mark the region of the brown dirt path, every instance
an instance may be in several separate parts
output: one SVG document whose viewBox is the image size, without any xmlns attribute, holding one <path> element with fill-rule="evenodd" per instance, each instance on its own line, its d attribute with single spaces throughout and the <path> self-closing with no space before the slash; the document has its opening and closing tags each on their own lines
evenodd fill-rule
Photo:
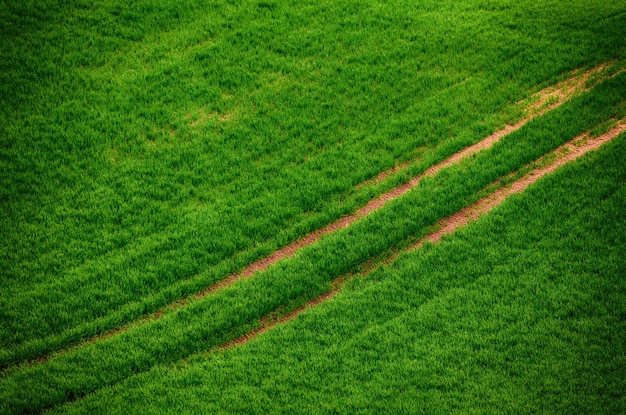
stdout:
<svg viewBox="0 0 626 415">
<path fill-rule="evenodd" d="M 626 119 L 621 119 L 615 128 L 593 139 L 587 134 L 582 134 L 533 163 L 534 168 L 522 177 L 510 184 L 495 191 L 486 197 L 439 222 L 439 229 L 402 251 L 394 254 L 383 262 L 369 268 L 359 276 L 364 277 L 374 270 L 383 265 L 388 264 L 399 257 L 402 253 L 419 248 L 426 242 L 435 243 L 441 240 L 444 235 L 450 234 L 490 211 L 512 194 L 520 193 L 539 179 L 552 172 L 565 164 L 573 161 L 590 151 L 595 150 L 607 142 L 613 139 L 626 130 Z M 334 281 L 332 290 L 312 300 L 303 306 L 278 319 L 264 320 L 259 328 L 239 338 L 220 346 L 217 350 L 225 350 L 245 343 L 279 324 L 293 319 L 306 310 L 317 306 L 324 302 L 329 300 L 338 292 L 345 281 L 345 276 Z M 545 162 L 553 157 L 553 161 Z"/>
</svg>

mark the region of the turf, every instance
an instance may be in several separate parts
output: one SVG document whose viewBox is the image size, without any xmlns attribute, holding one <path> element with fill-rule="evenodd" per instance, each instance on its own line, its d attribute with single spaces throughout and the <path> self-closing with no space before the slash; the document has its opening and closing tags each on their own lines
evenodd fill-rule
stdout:
<svg viewBox="0 0 626 415">
<path fill-rule="evenodd" d="M 626 58 L 626 4 L 622 1 L 507 1 L 423 2 L 393 1 L 242 2 L 96 1 L 7 1 L 0 3 L 0 359 L 2 396 L 22 396 L 19 400 L 3 399 L 3 408 L 37 409 L 77 398 L 132 375 L 180 360 L 251 329 L 268 313 L 293 308 L 328 288 L 330 280 L 424 232 L 433 222 L 478 198 L 486 185 L 578 134 L 624 112 L 624 74 L 608 81 L 571 104 L 529 124 L 492 152 L 424 184 L 424 189 L 349 230 L 331 238 L 261 277 L 171 314 L 158 323 L 144 325 L 138 319 L 178 299 L 189 296 L 296 239 L 348 213 L 406 177 L 355 190 L 355 186 L 386 169 L 417 157 L 409 173 L 416 173 L 521 116 L 517 102 L 579 68 L 587 68 L 615 59 L 620 67 Z M 135 321 L 128 335 L 81 347 L 32 369 L 19 365 Z"/>
<path fill-rule="evenodd" d="M 452 412 L 509 413 L 624 413 L 625 330 L 624 275 L 626 264 L 622 254 L 626 244 L 626 167 L 622 161 L 626 153 L 626 135 L 568 166 L 507 201 L 495 211 L 440 243 L 403 255 L 398 261 L 351 285 L 331 301 L 241 347 L 196 358 L 175 366 L 158 368 L 59 409 L 55 413 L 114 413 L 137 410 L 146 413 L 176 412 L 231 413 L 448 413 Z"/>
<path fill-rule="evenodd" d="M 599 85 L 595 89 L 531 123 L 526 127 L 506 137 L 491 149 L 443 171 L 438 176 L 424 181 L 420 187 L 345 230 L 323 238 L 319 243 L 304 249 L 295 256 L 257 275 L 188 305 L 147 324 L 141 324 L 121 334 L 59 355 L 44 363 L 11 371 L 0 382 L 0 397 L 12 410 L 39 409 L 80 397 L 156 366 L 176 362 L 198 352 L 218 346 L 243 334 L 261 324 L 261 319 L 274 312 L 285 313 L 329 289 L 330 281 L 358 268 L 362 264 L 423 235 L 442 218 L 452 214 L 474 201 L 484 193 L 491 183 L 530 162 L 582 132 L 590 129 L 604 119 L 626 115 L 623 103 L 626 97 L 626 74 L 622 74 Z M 29 390 L 40 390 L 35 397 Z"/>
<path fill-rule="evenodd" d="M 0 10 L 2 78 L 1 189 L 1 347 L 10 353 L 25 345 L 41 353 L 116 327 L 207 286 L 260 257 L 364 203 L 367 192 L 355 196 L 352 186 L 411 156 L 416 149 L 433 148 L 443 143 L 478 140 L 510 117 L 510 104 L 572 69 L 623 56 L 623 3 L 614 1 L 584 7 L 581 2 L 545 3 L 540 9 L 530 2 L 487 4 L 481 1 L 457 3 L 360 2 L 268 3 L 187 2 L 183 5 L 158 0 L 127 4 L 112 2 L 8 2 Z"/>
</svg>

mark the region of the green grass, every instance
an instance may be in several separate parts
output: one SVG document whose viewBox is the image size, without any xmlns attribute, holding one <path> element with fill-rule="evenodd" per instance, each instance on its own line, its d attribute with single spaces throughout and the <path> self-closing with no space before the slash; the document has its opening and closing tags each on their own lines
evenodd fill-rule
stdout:
<svg viewBox="0 0 626 415">
<path fill-rule="evenodd" d="M 233 286 L 196 301 L 153 322 L 139 325 L 120 335 L 64 353 L 42 364 L 10 370 L 0 382 L 0 400 L 7 402 L 12 410 L 39 409 L 74 399 L 159 365 L 172 363 L 229 341 L 260 325 L 262 317 L 276 311 L 284 313 L 328 290 L 330 281 L 356 269 L 367 260 L 424 234 L 441 219 L 461 209 L 477 199 L 489 184 L 532 161 L 584 131 L 588 130 L 603 120 L 626 115 L 622 104 L 626 99 L 626 73 L 602 83 L 590 92 L 566 104 L 507 137 L 490 149 L 441 172 L 438 176 L 424 180 L 418 189 L 393 202 L 347 229 L 325 237 L 321 241 L 249 280 L 240 281 Z M 34 397 L 30 390 L 42 391 Z"/>
<path fill-rule="evenodd" d="M 486 185 L 578 134 L 624 112 L 625 76 L 610 80 L 570 104 L 535 121 L 490 151 L 423 183 L 422 188 L 348 230 L 332 236 L 261 275 L 146 325 L 138 324 L 126 334 L 64 353 L 47 363 L 29 368 L 20 364 L 132 322 L 180 298 L 187 297 L 311 231 L 344 215 L 407 177 L 400 174 L 381 184 L 356 190 L 354 186 L 392 166 L 422 154 L 409 171 L 415 174 L 520 116 L 517 102 L 578 68 L 586 68 L 617 58 L 621 67 L 626 57 L 626 4 L 619 0 L 599 2 L 553 1 L 380 2 L 375 1 L 259 2 L 176 2 L 149 0 L 127 4 L 115 1 L 21 2 L 9 0 L 0 4 L 0 354 L 2 411 L 40 408 L 70 400 L 142 372 L 183 359 L 245 332 L 271 311 L 290 309 L 327 289 L 330 280 L 426 231 L 436 221 L 475 200 Z"/>
<path fill-rule="evenodd" d="M 622 137 L 531 187 L 526 193 L 514 196 L 495 211 L 440 243 L 403 255 L 399 260 L 362 280 L 356 280 L 331 301 L 241 347 L 196 358 L 174 366 L 162 366 L 101 391 L 78 402 L 57 409 L 54 413 L 192 412 L 213 413 L 470 413 L 624 413 L 624 390 L 626 312 L 623 251 L 626 247 L 626 164 L 626 136 Z"/>
<path fill-rule="evenodd" d="M 1 269 L 0 292 L 2 366 L 56 349 L 119 326 L 199 290 L 364 203 L 370 192 L 353 192 L 354 185 L 407 158 L 418 148 L 457 149 L 486 135 L 511 117 L 511 104 L 573 69 L 624 56 L 623 3 L 618 1 L 584 6 L 582 2 L 508 3 L 465 2 L 461 4 L 390 2 L 241 3 L 165 2 L 10 2 L 0 8 L 1 43 L 0 182 Z"/>
</svg>

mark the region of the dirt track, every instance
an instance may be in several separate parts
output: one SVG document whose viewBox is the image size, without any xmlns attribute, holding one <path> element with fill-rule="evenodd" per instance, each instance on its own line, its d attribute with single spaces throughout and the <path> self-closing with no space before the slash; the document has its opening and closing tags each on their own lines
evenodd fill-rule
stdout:
<svg viewBox="0 0 626 415">
<path fill-rule="evenodd" d="M 432 243 L 440 240 L 442 236 L 451 233 L 458 228 L 486 213 L 499 204 L 510 195 L 521 192 L 542 177 L 552 172 L 561 166 L 578 158 L 590 151 L 597 149 L 603 144 L 613 139 L 626 130 L 626 119 L 620 121 L 617 127 L 595 138 L 589 138 L 588 134 L 581 135 L 550 153 L 557 156 L 554 161 L 542 167 L 536 168 L 520 179 L 505 187 L 499 189 L 485 198 L 447 218 L 440 222 L 441 228 L 412 247 L 418 247 L 427 241 Z M 536 162 L 540 164 L 546 157 L 544 156 Z"/>
<path fill-rule="evenodd" d="M 386 264 L 391 262 L 404 252 L 421 247 L 425 242 L 436 243 L 445 235 L 453 233 L 457 229 L 487 213 L 502 202 L 510 195 L 521 192 L 541 178 L 567 163 L 575 160 L 590 151 L 595 150 L 605 143 L 613 139 L 626 130 L 626 119 L 622 119 L 615 128 L 595 138 L 590 138 L 588 134 L 580 135 L 552 152 L 533 163 L 536 167 L 519 179 L 508 185 L 497 190 L 486 197 L 447 218 L 439 222 L 440 228 L 422 239 L 402 252 L 397 253 L 382 263 Z M 263 321 L 260 327 L 249 333 L 220 347 L 221 350 L 243 344 L 280 323 L 293 319 L 305 310 L 316 306 L 332 298 L 339 290 L 344 281 L 345 276 L 334 282 L 332 290 L 309 302 L 305 305 L 280 318 L 269 321 Z M 544 165 L 544 161 L 549 156 L 555 156 L 554 160 Z M 378 267 L 371 267 L 362 276 L 366 275 Z"/>
<path fill-rule="evenodd" d="M 372 200 L 354 213 L 311 233 L 300 239 L 243 269 L 240 273 L 232 275 L 196 295 L 199 298 L 231 284 L 239 278 L 252 276 L 254 273 L 262 271 L 280 260 L 291 256 L 298 250 L 315 242 L 324 235 L 346 227 L 359 219 L 384 206 L 387 202 L 403 195 L 417 186 L 423 178 L 433 176 L 446 167 L 459 162 L 463 159 L 482 150 L 488 149 L 505 136 L 521 128 L 531 120 L 559 106 L 577 94 L 590 88 L 585 86 L 588 79 L 593 75 L 602 72 L 607 65 L 603 64 L 576 76 L 573 76 L 557 84 L 544 89 L 533 95 L 532 104 L 528 104 L 526 110 L 527 116 L 513 125 L 509 125 L 477 143 L 454 154 L 445 160 L 428 168 L 425 172 L 406 183 L 387 192 Z M 408 166 L 412 161 L 410 161 L 383 172 L 376 177 L 358 186 L 364 186 L 372 182 L 380 181 Z"/>
<path fill-rule="evenodd" d="M 563 81 L 537 92 L 528 101 L 519 103 L 524 107 L 525 117 L 513 125 L 508 125 L 477 143 L 454 154 L 445 160 L 429 168 L 421 174 L 408 182 L 387 192 L 372 200 L 354 213 L 313 232 L 298 240 L 274 252 L 267 257 L 253 263 L 238 273 L 233 274 L 202 291 L 190 297 L 182 299 L 168 305 L 149 315 L 130 323 L 119 329 L 98 335 L 77 345 L 70 346 L 68 350 L 125 332 L 131 327 L 159 318 L 165 313 L 181 307 L 187 304 L 191 298 L 201 298 L 227 286 L 242 278 L 247 278 L 258 272 L 264 271 L 270 266 L 283 259 L 293 256 L 296 251 L 313 243 L 325 235 L 348 226 L 357 220 L 384 206 L 388 202 L 403 195 L 417 186 L 426 177 L 433 176 L 446 167 L 458 162 L 465 158 L 482 150 L 488 149 L 505 136 L 521 128 L 531 120 L 559 106 L 576 95 L 594 87 L 586 82 L 594 75 L 598 75 L 595 85 L 603 79 L 602 72 L 611 64 L 602 64 L 583 73 L 572 73 L 570 77 Z M 376 177 L 360 184 L 356 187 L 362 187 L 374 182 L 378 182 L 401 170 L 415 161 L 411 160 L 381 173 Z M 34 364 L 47 360 L 50 356 L 43 356 L 29 362 Z M 291 314 L 280 319 L 289 319 Z M 319 298 L 311 303 L 321 302 Z M 292 314 L 296 315 L 300 311 L 296 310 Z M 450 223 L 441 226 L 454 226 Z M 266 330 L 261 326 L 260 332 Z"/>
<path fill-rule="evenodd" d="M 216 290 L 229 285 L 241 277 L 250 277 L 255 273 L 264 270 L 280 260 L 291 256 L 298 250 L 315 242 L 324 235 L 346 227 L 359 219 L 384 206 L 387 202 L 403 195 L 417 186 L 423 178 L 433 176 L 446 167 L 459 162 L 463 159 L 482 150 L 488 149 L 505 136 L 521 128 L 531 120 L 559 106 L 577 94 L 590 89 L 586 84 L 592 75 L 600 74 L 608 64 L 602 64 L 581 74 L 573 75 L 565 80 L 538 92 L 531 98 L 531 104 L 527 104 L 525 110 L 528 115 L 513 125 L 509 125 L 477 143 L 454 154 L 445 160 L 428 168 L 425 172 L 406 183 L 387 192 L 374 199 L 351 215 L 345 217 L 321 229 L 317 230 L 243 269 L 240 273 L 232 275 L 195 296 L 202 297 Z M 374 181 L 379 181 L 409 165 L 410 161 L 381 173 L 375 178 L 361 184 L 363 186 Z"/>
</svg>

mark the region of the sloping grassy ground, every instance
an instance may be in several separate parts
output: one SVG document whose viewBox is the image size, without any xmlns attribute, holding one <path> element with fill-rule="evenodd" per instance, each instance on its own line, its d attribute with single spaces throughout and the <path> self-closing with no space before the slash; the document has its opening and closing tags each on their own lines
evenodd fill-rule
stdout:
<svg viewBox="0 0 626 415">
<path fill-rule="evenodd" d="M 613 142 L 539 181 L 524 193 L 512 197 L 487 216 L 441 242 L 403 255 L 398 261 L 353 284 L 327 304 L 305 313 L 296 321 L 281 326 L 240 347 L 195 358 L 172 367 L 160 367 L 52 412 L 56 413 L 401 413 L 624 413 L 626 385 L 623 374 L 626 369 L 626 292 L 624 251 L 626 244 L 626 138 L 624 134 Z"/>
<path fill-rule="evenodd" d="M 591 130 L 606 119 L 626 117 L 626 72 L 600 84 L 589 92 L 538 118 L 520 130 L 506 137 L 493 147 L 444 170 L 439 175 L 424 180 L 418 188 L 346 229 L 327 236 L 314 245 L 303 249 L 297 254 L 249 280 L 244 280 L 163 316 L 157 320 L 138 325 L 121 334 L 64 352 L 41 364 L 13 368 L 0 379 L 0 412 L 16 412 L 41 409 L 79 398 L 159 365 L 168 365 L 215 347 L 242 335 L 261 323 L 261 319 L 273 312 L 285 313 L 328 290 L 330 281 L 356 269 L 366 261 L 424 235 L 431 226 L 483 196 L 490 184 L 550 151 L 584 131 Z"/>
<path fill-rule="evenodd" d="M 483 137 L 512 116 L 511 104 L 575 68 L 586 67 L 624 55 L 624 1 L 508 2 L 378 2 L 374 1 L 256 2 L 89 1 L 9 1 L 0 4 L 0 204 L 0 345 L 3 367 L 22 359 L 16 351 L 26 349 L 31 357 L 121 325 L 198 290 L 365 202 L 371 190 L 354 193 L 352 186 L 403 160 L 439 146 L 450 152 Z"/>
<path fill-rule="evenodd" d="M 624 328 L 601 313 L 577 333 L 565 327 L 571 345 L 582 345 L 590 332 L 604 335 L 590 344 L 589 365 L 580 351 L 563 348 L 567 359 L 549 359 L 560 343 L 550 339 L 534 349 L 526 344 L 549 331 L 512 323 L 511 335 L 522 343 L 507 343 L 495 334 L 484 345 L 486 357 L 474 366 L 453 359 L 469 340 L 462 336 L 451 350 L 443 348 L 433 319 L 420 322 L 405 311 L 419 306 L 400 295 L 377 310 L 368 302 L 370 319 L 351 319 L 345 309 L 339 333 L 320 319 L 308 328 L 346 357 L 353 353 L 350 342 L 338 347 L 342 332 L 361 329 L 386 338 L 378 324 L 425 325 L 433 336 L 416 337 L 414 331 L 391 327 L 396 339 L 419 354 L 399 355 L 401 370 L 392 369 L 391 359 L 378 361 L 376 341 L 369 339 L 371 350 L 342 360 L 347 377 L 322 349 L 304 366 L 327 386 L 312 388 L 294 372 L 268 360 L 253 368 L 246 351 L 233 352 L 232 368 L 250 367 L 250 372 L 231 376 L 232 384 L 202 380 L 207 389 L 172 387 L 171 395 L 161 393 L 163 373 L 184 385 L 195 371 L 219 368 L 221 353 L 179 373 L 162 366 L 212 346 L 258 324 L 258 319 L 276 307 L 292 307 L 327 288 L 329 280 L 430 225 L 421 217 L 404 224 L 398 219 L 414 200 L 400 201 L 355 231 L 348 231 L 258 279 L 176 313 L 156 324 L 140 325 L 126 335 L 78 349 L 32 369 L 13 365 L 131 321 L 176 299 L 194 293 L 269 252 L 355 208 L 393 183 L 355 191 L 353 186 L 395 164 L 423 153 L 423 163 L 450 153 L 485 136 L 519 114 L 512 104 L 574 69 L 625 56 L 626 5 L 623 1 L 571 2 L 387 2 L 243 3 L 211 2 L 5 2 L 0 5 L 0 223 L 0 357 L 2 396 L 21 395 L 22 401 L 3 400 L 2 408 L 38 409 L 78 398 L 139 372 L 149 371 L 87 398 L 84 405 L 105 405 L 130 384 L 128 408 L 149 389 L 176 403 L 190 395 L 191 405 L 238 410 L 291 408 L 286 400 L 304 387 L 311 395 L 293 402 L 294 410 L 315 412 L 316 397 L 333 395 L 326 408 L 372 410 L 392 395 L 400 408 L 412 402 L 418 379 L 437 380 L 423 365 L 440 359 L 422 344 L 440 345 L 454 363 L 440 387 L 441 408 L 477 408 L 471 402 L 487 395 L 486 412 L 503 402 L 495 392 L 529 390 L 512 408 L 533 411 L 544 394 L 566 411 L 617 409 L 624 389 L 615 375 L 624 363 L 600 350 L 610 340 L 617 356 L 624 356 L 622 344 L 611 336 Z M 499 159 L 468 163 L 442 178 L 451 200 L 424 215 L 433 220 L 473 199 L 484 184 L 585 129 L 623 112 L 624 74 L 560 111 L 542 118 L 517 134 L 520 152 L 496 149 Z M 479 327 L 471 308 L 501 293 L 485 284 L 437 311 L 437 319 L 450 313 L 449 327 L 462 328 L 455 304 L 468 300 L 466 327 Z M 474 263 L 443 256 L 458 275 L 491 266 L 507 275 L 527 275 L 515 263 L 499 262 L 482 252 L 470 251 Z M 596 240 L 622 247 L 621 239 L 609 240 L 599 226 L 578 247 L 582 252 L 571 269 L 584 272 Z M 458 282 L 438 273 L 420 287 L 437 298 L 441 284 Z M 623 270 L 623 262 L 613 254 L 605 261 L 598 257 L 600 273 Z M 370 396 L 344 383 L 341 378 L 370 380 L 375 392 Z M 269 383 L 258 390 L 253 379 L 290 380 L 276 389 L 286 399 L 275 399 Z M 354 251 L 332 249 L 364 234 L 374 237 Z M 502 382 L 517 347 L 527 359 L 507 373 L 520 383 Z M 222 403 L 192 398 L 211 389 L 226 392 Z M 373 280 L 395 291 L 395 271 L 384 271 Z M 527 319 L 541 321 L 554 307 L 523 310 Z M 523 312 L 516 309 L 485 324 L 498 328 Z M 211 313 L 193 315 L 193 311 L 219 310 L 220 324 L 204 325 Z M 605 388 L 596 385 L 603 355 L 607 360 Z M 621 195 L 623 171 L 615 168 L 612 187 Z M 376 372 L 407 375 L 376 384 Z M 488 357 L 506 355 L 502 368 L 491 369 Z M 578 296 L 564 285 L 563 303 L 580 301 Z M 551 274 L 545 258 L 532 278 Z M 326 250 L 343 260 L 316 261 Z M 98 409 L 126 411 L 121 401 Z M 287 290 L 271 290 L 275 274 Z M 580 302 L 582 317 L 597 309 Z M 543 225 L 528 226 L 536 241 Z M 474 375 L 491 382 L 466 385 Z M 563 368 L 567 375 L 559 382 L 555 368 Z M 609 292 L 598 282 L 596 297 Z M 575 370 L 590 370 L 589 376 L 574 376 Z M 165 409 L 158 398 L 154 403 L 157 413 Z M 517 248 L 535 253 L 534 247 L 522 244 Z M 378 297 L 367 284 L 362 293 Z M 522 387 L 535 378 L 539 387 Z M 529 240 L 518 228 L 519 242 Z M 580 195 L 585 204 L 596 199 Z M 591 210 L 589 215 L 611 216 Z"/>
</svg>

